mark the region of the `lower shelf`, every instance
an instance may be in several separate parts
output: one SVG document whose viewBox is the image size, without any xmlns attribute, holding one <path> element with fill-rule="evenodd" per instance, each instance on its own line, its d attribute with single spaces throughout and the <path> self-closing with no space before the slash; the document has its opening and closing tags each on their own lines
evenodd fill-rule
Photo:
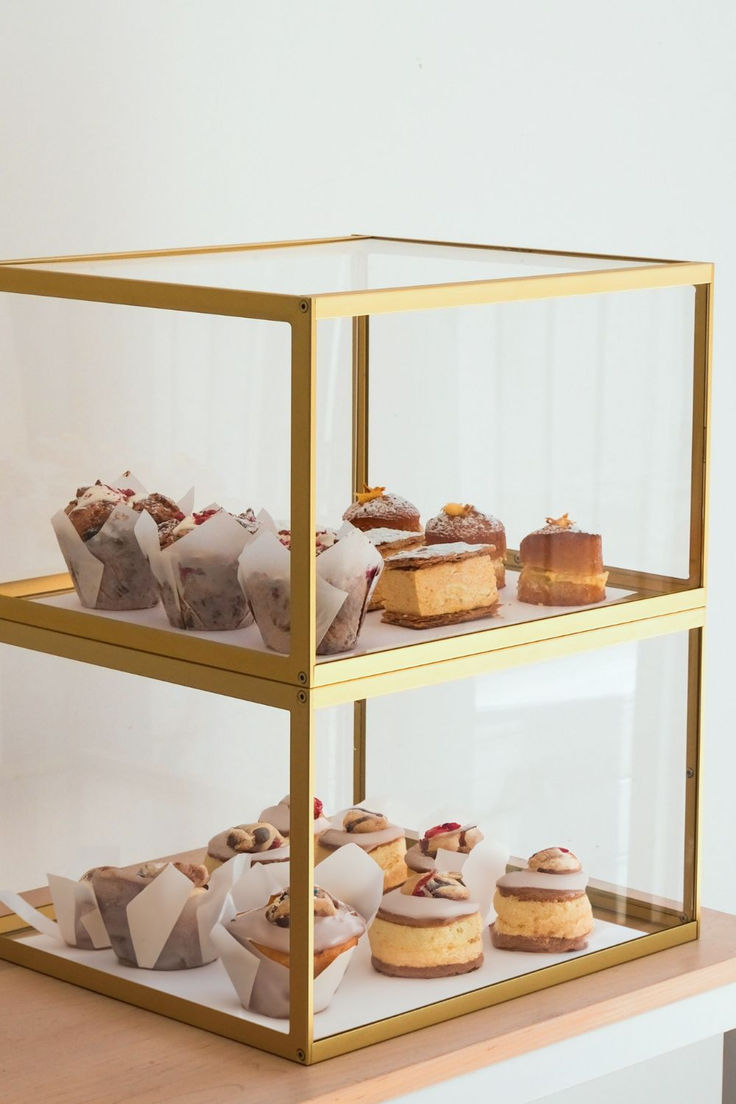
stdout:
<svg viewBox="0 0 736 1104">
<path fill-rule="evenodd" d="M 596 969 L 595 960 L 601 951 L 653 937 L 633 928 L 598 919 L 587 950 L 563 955 L 499 951 L 491 945 L 488 928 L 484 933 L 485 962 L 479 971 L 453 978 L 425 979 L 400 979 L 381 976 L 371 967 L 368 940 L 363 939 L 329 1008 L 314 1017 L 314 1040 L 322 1040 L 466 994 L 486 989 L 489 995 L 496 984 L 513 980 L 524 981 L 523 991 L 529 991 L 530 974 L 540 980 L 539 988 L 549 983 L 543 979 L 546 968 L 586 958 L 590 969 Z M 114 993 L 114 985 L 99 986 L 94 982 L 98 972 L 110 979 L 119 978 L 135 984 L 136 994 L 116 993 L 132 1003 L 159 1010 L 156 994 L 163 994 L 200 1007 L 197 1023 L 208 1027 L 206 1009 L 217 1013 L 217 1032 L 224 1035 L 222 1015 L 232 1018 L 233 1036 L 250 1042 L 242 1026 L 248 1022 L 286 1035 L 289 1022 L 261 1016 L 242 1008 L 220 961 L 192 971 L 161 972 L 138 970 L 120 965 L 111 950 L 84 951 L 55 943 L 50 937 L 33 933 L 0 939 L 0 955 L 88 987 Z M 10 943 L 33 952 L 14 956 Z M 620 958 L 634 957 L 625 950 Z M 176 1018 L 188 1020 L 185 1013 Z M 633 953 L 647 953 L 642 948 Z"/>
</svg>

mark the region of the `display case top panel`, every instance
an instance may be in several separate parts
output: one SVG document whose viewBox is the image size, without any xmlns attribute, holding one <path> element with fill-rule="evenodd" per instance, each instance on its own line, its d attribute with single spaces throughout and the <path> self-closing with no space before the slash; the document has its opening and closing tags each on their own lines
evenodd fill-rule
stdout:
<svg viewBox="0 0 736 1104">
<path fill-rule="evenodd" d="M 668 262 L 532 251 L 502 247 L 468 246 L 366 237 L 273 245 L 224 247 L 142 254 L 126 254 L 18 262 L 57 272 L 293 295 L 316 295 L 395 288 L 626 269 Z"/>
</svg>

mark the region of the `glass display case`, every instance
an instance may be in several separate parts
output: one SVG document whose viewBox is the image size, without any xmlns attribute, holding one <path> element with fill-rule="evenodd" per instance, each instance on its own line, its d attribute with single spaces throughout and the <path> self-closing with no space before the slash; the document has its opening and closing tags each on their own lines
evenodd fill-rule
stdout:
<svg viewBox="0 0 736 1104">
<path fill-rule="evenodd" d="M 341 239 L 0 263 L 0 339 L 4 369 L 2 504 L 11 522 L 0 550 L 0 886 L 0 956 L 307 1064 L 697 937 L 697 843 L 712 265 L 702 263 L 607 257 L 357 236 Z M 596 546 L 576 564 L 534 558 L 537 544 L 571 539 Z M 138 557 L 152 576 L 150 600 L 134 602 L 120 555 Z M 96 511 L 103 498 L 108 519 L 82 533 L 74 510 Z M 108 871 L 131 867 L 138 897 L 128 899 Z M 160 525 L 145 497 L 162 491 L 174 511 Z M 267 847 L 242 841 L 263 822 L 275 824 Z"/>
</svg>

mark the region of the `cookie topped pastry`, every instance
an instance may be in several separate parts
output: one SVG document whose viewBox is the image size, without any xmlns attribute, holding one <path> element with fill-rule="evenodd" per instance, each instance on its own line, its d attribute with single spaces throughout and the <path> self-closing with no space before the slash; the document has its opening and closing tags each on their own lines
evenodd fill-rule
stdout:
<svg viewBox="0 0 736 1104">
<path fill-rule="evenodd" d="M 356 501 L 343 513 L 343 520 L 349 521 L 355 527 L 363 531 L 379 528 L 416 532 L 421 529 L 419 511 L 412 503 L 396 494 L 386 491 L 385 487 L 372 487 L 365 486 L 364 491 L 356 494 Z"/>
<path fill-rule="evenodd" d="M 426 544 L 443 544 L 463 542 L 473 545 L 494 545 L 493 563 L 498 588 L 505 586 L 505 572 L 504 559 L 507 550 L 506 535 L 503 523 L 496 517 L 479 511 L 473 505 L 450 502 L 445 505 L 437 516 L 428 520 L 425 527 Z"/>
<path fill-rule="evenodd" d="M 289 860 L 289 848 L 288 839 L 271 824 L 262 820 L 258 822 L 239 824 L 221 831 L 209 841 L 205 862 L 207 868 L 210 872 L 239 854 L 249 854 L 253 863 L 271 863 Z"/>
<path fill-rule="evenodd" d="M 491 927 L 491 937 L 494 946 L 500 949 L 550 953 L 585 950 L 594 925 L 591 905 L 586 893 L 587 877 L 577 856 L 564 847 L 551 847 L 534 853 L 529 859 L 525 869 L 507 873 L 498 879 L 493 905 L 497 915 Z"/>
<path fill-rule="evenodd" d="M 321 833 L 317 842 L 316 861 L 321 861 L 346 844 L 354 843 L 367 853 L 384 871 L 384 892 L 403 883 L 408 876 L 405 861 L 406 846 L 403 828 L 391 824 L 385 814 L 357 806 L 347 810 L 340 816 L 333 819 L 331 827 Z"/>
<path fill-rule="evenodd" d="M 427 830 L 421 840 L 407 851 L 406 860 L 407 867 L 412 871 L 424 872 L 434 869 L 438 850 L 450 852 L 465 856 L 484 838 L 477 826 L 472 824 L 462 825 L 458 822 L 445 822 Z"/>
</svg>

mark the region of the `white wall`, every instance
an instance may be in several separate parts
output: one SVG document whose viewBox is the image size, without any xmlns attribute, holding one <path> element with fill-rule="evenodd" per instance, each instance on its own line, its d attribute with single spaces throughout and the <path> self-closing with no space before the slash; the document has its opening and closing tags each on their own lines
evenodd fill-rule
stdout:
<svg viewBox="0 0 736 1104">
<path fill-rule="evenodd" d="M 729 0 L 622 2 L 612 6 L 573 0 L 516 4 L 477 0 L 452 5 L 436 0 L 301 3 L 224 0 L 215 5 L 181 0 L 66 0 L 3 0 L 0 53 L 0 257 L 15 257 L 366 232 L 716 261 L 717 269 L 711 519 L 711 595 L 707 691 L 707 750 L 703 813 L 703 891 L 706 904 L 736 912 L 736 881 L 722 874 L 732 866 L 734 745 L 730 724 L 736 708 L 731 660 L 734 435 L 736 247 L 733 212 L 736 177 L 734 138 L 736 10 Z"/>
</svg>

